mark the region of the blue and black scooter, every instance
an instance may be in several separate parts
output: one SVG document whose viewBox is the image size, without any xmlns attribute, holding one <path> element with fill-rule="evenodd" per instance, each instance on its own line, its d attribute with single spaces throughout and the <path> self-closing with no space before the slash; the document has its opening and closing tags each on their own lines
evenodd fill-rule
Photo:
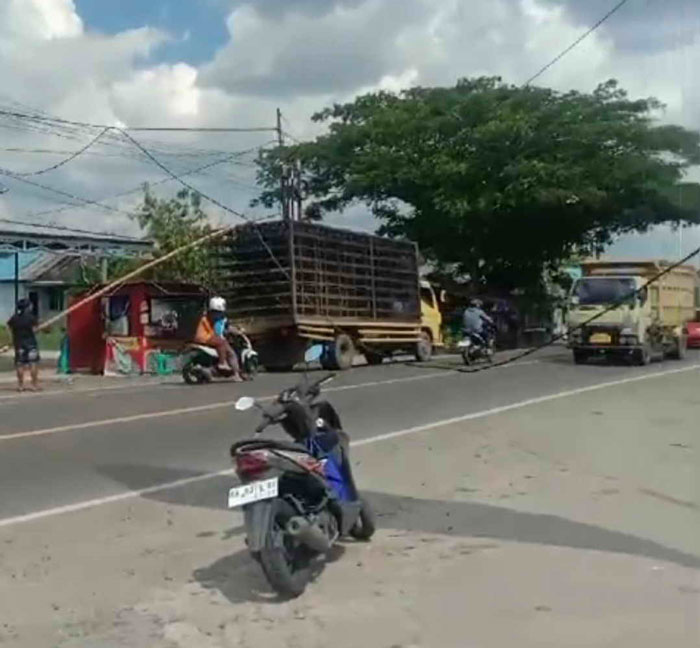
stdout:
<svg viewBox="0 0 700 648">
<path fill-rule="evenodd" d="M 244 397 L 237 401 L 236 409 L 243 412 L 257 406 L 264 419 L 255 431 L 255 437 L 232 444 L 231 453 L 241 485 L 228 491 L 229 508 L 243 507 L 248 547 L 253 557 L 260 563 L 271 586 L 282 596 L 298 596 L 303 592 L 311 577 L 312 562 L 330 550 L 339 538 L 346 536 L 359 540 L 369 540 L 375 531 L 374 515 L 368 502 L 358 494 L 349 460 L 349 443 L 336 410 L 330 403 L 319 399 L 321 386 L 334 378 L 332 374 L 315 381 L 304 380 L 294 387 L 281 392 L 271 406 L 265 408 L 252 398 Z M 292 442 L 261 438 L 262 431 L 278 423 L 291 438 Z M 307 363 L 319 359 L 322 352 L 321 347 L 311 347 L 306 356 Z"/>
</svg>

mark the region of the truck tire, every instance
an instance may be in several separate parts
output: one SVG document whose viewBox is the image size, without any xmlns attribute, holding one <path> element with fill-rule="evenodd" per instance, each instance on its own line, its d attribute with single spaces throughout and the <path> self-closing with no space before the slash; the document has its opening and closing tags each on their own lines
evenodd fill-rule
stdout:
<svg viewBox="0 0 700 648">
<path fill-rule="evenodd" d="M 347 334 L 341 333 L 336 336 L 334 341 L 327 347 L 327 351 L 321 359 L 321 363 L 324 369 L 339 370 L 345 370 L 352 367 L 356 352 L 352 338 Z"/>
<path fill-rule="evenodd" d="M 634 359 L 636 365 L 641 366 L 648 366 L 651 362 L 651 350 L 648 345 L 644 345 L 643 347 L 635 351 Z"/>
<path fill-rule="evenodd" d="M 424 331 L 420 333 L 420 338 L 415 347 L 415 357 L 418 362 L 426 362 L 431 359 L 433 350 L 432 340 L 429 334 Z"/>
<path fill-rule="evenodd" d="M 675 360 L 681 360 L 686 357 L 687 347 L 687 336 L 681 336 L 676 340 L 676 344 L 674 348 L 668 353 L 668 357 Z"/>
</svg>

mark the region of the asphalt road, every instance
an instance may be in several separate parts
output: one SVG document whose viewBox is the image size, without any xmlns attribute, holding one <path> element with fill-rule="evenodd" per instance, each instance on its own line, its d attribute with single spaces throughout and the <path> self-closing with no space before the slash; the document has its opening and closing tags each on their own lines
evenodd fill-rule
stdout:
<svg viewBox="0 0 700 648">
<path fill-rule="evenodd" d="M 242 393 L 268 398 L 301 376 L 263 374 L 253 384 L 222 383 L 200 388 L 155 380 L 74 382 L 34 396 L 0 392 L 0 644 L 11 647 L 102 648 L 285 648 L 326 646 L 330 635 L 337 647 L 498 648 L 516 642 L 524 648 L 653 648 L 664 645 L 693 648 L 700 644 L 700 504 L 696 432 L 700 355 L 641 368 L 604 365 L 574 366 L 566 350 L 554 348 L 518 363 L 472 374 L 457 373 L 454 359 L 420 367 L 406 364 L 356 368 L 337 377 L 325 394 L 339 409 L 354 443 L 352 457 L 359 483 L 378 514 L 378 530 L 371 543 L 341 542 L 302 597 L 289 602 L 276 599 L 246 548 L 240 512 L 225 509 L 226 492 L 233 482 L 227 450 L 232 441 L 249 435 L 257 421 L 254 412 L 237 413 L 232 404 Z"/>
<path fill-rule="evenodd" d="M 267 398 L 299 379 L 301 375 L 261 374 L 255 382 L 243 385 L 220 383 L 194 388 L 175 381 L 167 383 L 139 382 L 84 389 L 79 387 L 37 394 L 0 395 L 0 492 L 12 495 L 0 498 L 0 524 L 13 518 L 221 471 L 230 468 L 228 449 L 233 441 L 248 436 L 258 420 L 255 412 L 237 413 L 232 405 L 241 394 Z M 525 401 L 615 381 L 693 367 L 700 358 L 695 352 L 682 362 L 655 363 L 646 368 L 606 365 L 574 366 L 564 348 L 554 348 L 505 367 L 469 374 L 446 370 L 456 360 L 444 360 L 427 365 L 389 364 L 378 367 L 359 367 L 338 376 L 325 392 L 340 412 L 352 440 L 361 440 L 449 419 L 505 407 Z"/>
</svg>

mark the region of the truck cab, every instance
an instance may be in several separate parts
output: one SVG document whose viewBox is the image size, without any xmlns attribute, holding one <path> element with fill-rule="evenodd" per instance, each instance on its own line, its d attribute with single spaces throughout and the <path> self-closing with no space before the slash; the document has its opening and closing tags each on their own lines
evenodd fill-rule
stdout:
<svg viewBox="0 0 700 648">
<path fill-rule="evenodd" d="M 431 336 L 431 341 L 433 346 L 443 346 L 442 325 L 443 321 L 440 309 L 440 302 L 445 300 L 443 298 L 444 291 L 440 291 L 440 301 L 432 285 L 427 281 L 421 279 L 420 284 L 421 318 L 421 330 Z"/>
<path fill-rule="evenodd" d="M 569 331 L 569 347 L 573 350 L 574 361 L 579 364 L 596 355 L 625 357 L 637 364 L 648 364 L 653 356 L 681 358 L 684 354 L 686 345 L 685 323 L 689 321 L 694 292 L 694 270 L 690 271 L 685 267 L 677 268 L 647 287 L 647 282 L 664 269 L 662 264 L 653 262 L 624 263 L 620 262 L 590 262 L 584 265 L 584 275 L 573 284 L 569 299 L 568 327 Z M 589 319 L 603 313 L 588 324 Z"/>
</svg>

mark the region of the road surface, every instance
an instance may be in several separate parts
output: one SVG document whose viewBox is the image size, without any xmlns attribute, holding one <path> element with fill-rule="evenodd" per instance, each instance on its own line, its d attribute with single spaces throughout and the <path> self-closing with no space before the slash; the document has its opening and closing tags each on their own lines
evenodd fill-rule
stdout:
<svg viewBox="0 0 700 648">
<path fill-rule="evenodd" d="M 239 517 L 222 509 L 231 481 L 228 446 L 254 428 L 255 414 L 234 412 L 232 402 L 243 393 L 268 398 L 293 380 L 290 375 L 263 375 L 254 383 L 241 386 L 224 383 L 198 388 L 157 381 L 111 384 L 103 388 L 72 386 L 37 395 L 0 394 L 0 598 L 4 602 L 0 628 L 0 646 L 145 646 L 326 646 L 330 632 L 337 646 L 504 646 L 517 641 L 519 646 L 696 646 L 700 641 L 700 517 L 697 440 L 699 357 L 642 368 L 600 365 L 574 366 L 563 349 L 554 349 L 503 368 L 472 374 L 400 364 L 361 368 L 340 375 L 328 391 L 353 439 L 358 478 L 379 510 L 381 530 L 371 545 L 349 544 L 298 602 L 276 603 L 244 549 Z"/>
</svg>

